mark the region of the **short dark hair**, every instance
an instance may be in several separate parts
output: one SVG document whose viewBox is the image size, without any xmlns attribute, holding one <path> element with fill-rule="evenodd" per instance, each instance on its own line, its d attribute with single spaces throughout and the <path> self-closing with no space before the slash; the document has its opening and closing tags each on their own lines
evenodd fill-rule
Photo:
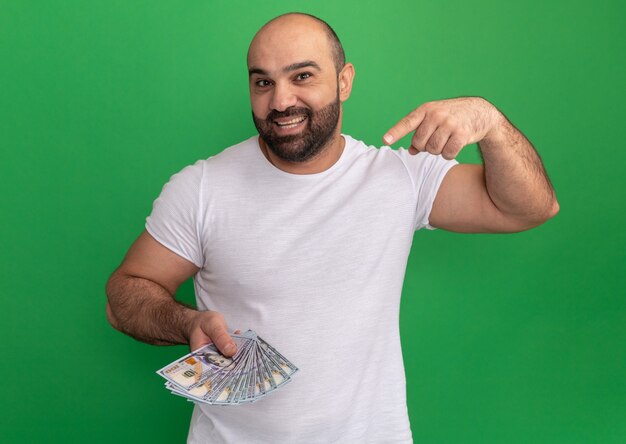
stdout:
<svg viewBox="0 0 626 444">
<path fill-rule="evenodd" d="M 309 17 L 318 22 L 323 28 L 329 40 L 331 47 L 331 53 L 337 74 L 342 70 L 346 62 L 344 49 L 334 29 L 325 21 L 311 14 L 299 12 L 289 12 L 281 15 L 272 20 L 272 21 L 280 17 L 290 15 L 301 15 Z"/>
</svg>

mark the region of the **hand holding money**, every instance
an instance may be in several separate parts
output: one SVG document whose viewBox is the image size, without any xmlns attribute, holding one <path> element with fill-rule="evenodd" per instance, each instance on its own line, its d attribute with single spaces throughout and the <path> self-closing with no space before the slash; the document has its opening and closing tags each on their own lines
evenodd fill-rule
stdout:
<svg viewBox="0 0 626 444">
<path fill-rule="evenodd" d="M 167 380 L 165 385 L 173 394 L 187 398 L 190 402 L 218 405 L 234 405 L 254 402 L 290 382 L 298 368 L 273 347 L 261 338 L 251 329 L 242 334 L 234 333 L 231 338 L 236 344 L 238 352 L 231 357 L 225 356 L 218 351 L 214 344 L 209 344 L 195 350 L 157 371 L 157 373 Z"/>
<path fill-rule="evenodd" d="M 223 316 L 218 312 L 209 310 L 200 312 L 194 317 L 190 325 L 188 336 L 191 350 L 196 350 L 212 342 L 223 355 L 229 357 L 234 355 L 238 348 L 227 330 L 227 325 Z"/>
</svg>

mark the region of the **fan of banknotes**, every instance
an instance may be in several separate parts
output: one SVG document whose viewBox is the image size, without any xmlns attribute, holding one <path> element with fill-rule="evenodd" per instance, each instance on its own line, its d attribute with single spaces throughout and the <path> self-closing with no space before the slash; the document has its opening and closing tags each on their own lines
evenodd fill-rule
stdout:
<svg viewBox="0 0 626 444">
<path fill-rule="evenodd" d="M 231 335 L 237 346 L 236 354 L 229 358 L 221 354 L 212 343 L 184 356 L 156 372 L 166 379 L 165 386 L 174 394 L 184 397 L 193 402 L 221 405 L 233 405 L 254 402 L 290 382 L 292 377 L 299 369 L 251 329 L 240 335 L 236 334 Z"/>
</svg>

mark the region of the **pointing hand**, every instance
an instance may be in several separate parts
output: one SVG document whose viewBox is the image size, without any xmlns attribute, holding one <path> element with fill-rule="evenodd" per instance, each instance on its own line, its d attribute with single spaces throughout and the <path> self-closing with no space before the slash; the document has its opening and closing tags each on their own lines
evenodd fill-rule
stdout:
<svg viewBox="0 0 626 444">
<path fill-rule="evenodd" d="M 423 104 L 403 118 L 384 135 L 383 140 L 385 144 L 391 145 L 414 130 L 409 151 L 412 155 L 424 151 L 434 154 L 440 154 L 447 159 L 454 159 L 464 146 L 481 141 L 488 136 L 489 132 L 496 124 L 501 115 L 497 109 L 489 102 L 479 97 L 464 97 L 459 98 L 428 102 Z"/>
</svg>

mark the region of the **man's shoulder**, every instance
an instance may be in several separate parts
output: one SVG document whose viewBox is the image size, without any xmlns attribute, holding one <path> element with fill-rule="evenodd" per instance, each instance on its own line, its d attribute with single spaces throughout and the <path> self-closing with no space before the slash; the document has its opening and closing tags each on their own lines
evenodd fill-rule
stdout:
<svg viewBox="0 0 626 444">
<path fill-rule="evenodd" d="M 175 181 L 192 186 L 197 186 L 197 183 L 202 182 L 207 173 L 211 176 L 218 172 L 229 174 L 243 165 L 250 164 L 249 160 L 253 158 L 258 149 L 258 145 L 255 135 L 237 144 L 226 148 L 222 151 L 210 157 L 198 160 L 194 163 L 186 166 L 177 172 L 170 178 L 170 183 Z"/>
<path fill-rule="evenodd" d="M 220 152 L 207 158 L 197 160 L 196 162 L 184 168 L 178 174 L 184 174 L 189 176 L 193 176 L 199 179 L 207 174 L 211 176 L 219 172 L 231 174 L 239 170 L 243 167 L 251 164 L 258 155 L 258 143 L 255 135 L 241 142 L 224 149 Z"/>
<path fill-rule="evenodd" d="M 238 163 L 246 158 L 258 156 L 258 149 L 259 151 L 257 136 L 253 136 L 236 144 L 228 147 L 224 149 L 220 152 L 206 159 L 200 161 L 206 166 L 210 167 L 214 165 L 224 166 L 235 161 Z"/>
<path fill-rule="evenodd" d="M 454 160 L 446 160 L 440 155 L 435 155 L 425 152 L 421 152 L 414 155 L 409 153 L 408 149 L 402 147 L 395 149 L 385 145 L 379 147 L 368 145 L 364 142 L 345 135 L 346 139 L 346 145 L 354 153 L 353 157 L 355 165 L 359 165 L 361 169 L 366 168 L 369 175 L 374 171 L 377 175 L 386 177 L 396 175 L 396 179 L 408 179 L 412 182 L 421 177 L 426 177 L 430 171 L 434 170 L 443 169 L 447 170 L 458 163 Z"/>
<path fill-rule="evenodd" d="M 390 147 L 385 145 L 380 147 L 372 145 L 368 145 L 366 142 L 344 134 L 346 145 L 354 154 L 356 159 L 365 161 L 382 163 L 388 167 L 389 163 L 394 164 L 401 165 L 406 157 L 406 150 L 402 148 L 395 150 Z"/>
</svg>

